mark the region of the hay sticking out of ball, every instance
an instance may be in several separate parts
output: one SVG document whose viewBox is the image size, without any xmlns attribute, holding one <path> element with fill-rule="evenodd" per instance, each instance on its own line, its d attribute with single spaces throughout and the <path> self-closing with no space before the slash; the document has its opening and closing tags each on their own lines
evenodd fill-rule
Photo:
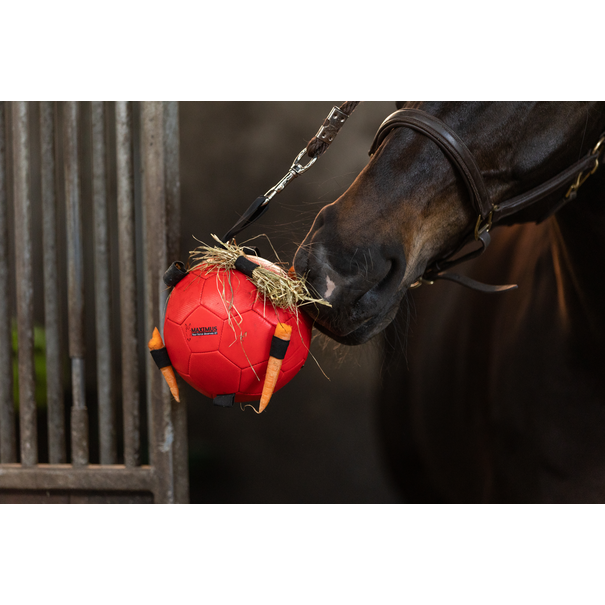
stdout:
<svg viewBox="0 0 605 605">
<path fill-rule="evenodd" d="M 330 303 L 321 298 L 312 295 L 307 285 L 304 277 L 289 274 L 278 265 L 278 272 L 260 265 L 253 271 L 251 279 L 260 294 L 276 308 L 282 308 L 294 312 L 298 307 L 309 304 L 320 304 L 331 307 Z M 246 253 L 244 247 L 236 245 L 235 241 L 224 243 L 213 233 L 212 238 L 218 242 L 220 246 L 209 246 L 204 243 L 190 253 L 190 271 L 197 269 L 203 270 L 208 272 L 224 270 L 234 270 L 236 261 L 239 257 L 243 256 L 252 260 L 257 257 Z M 278 260 L 278 264 L 283 264 Z"/>
</svg>

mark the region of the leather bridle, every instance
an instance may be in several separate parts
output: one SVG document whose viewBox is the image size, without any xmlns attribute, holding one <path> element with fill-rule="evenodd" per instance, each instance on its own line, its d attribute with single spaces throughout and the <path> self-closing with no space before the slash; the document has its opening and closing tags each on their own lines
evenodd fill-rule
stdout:
<svg viewBox="0 0 605 605">
<path fill-rule="evenodd" d="M 474 231 L 464 237 L 460 244 L 443 258 L 432 263 L 413 287 L 440 279 L 446 279 L 483 292 L 497 292 L 514 289 L 517 285 L 501 286 L 490 286 L 461 275 L 444 272 L 449 268 L 482 254 L 490 243 L 489 229 L 502 219 L 527 208 L 549 196 L 561 193 L 561 199 L 539 220 L 543 220 L 574 199 L 580 186 L 599 167 L 599 158 L 605 147 L 605 132 L 601 135 L 596 145 L 586 156 L 542 184 L 505 201 L 494 204 L 491 200 L 479 168 L 473 155 L 459 136 L 441 120 L 424 111 L 410 108 L 397 110 L 385 119 L 377 131 L 369 152 L 370 156 L 374 154 L 389 134 L 396 128 L 406 127 L 423 134 L 436 143 L 449 160 L 454 164 L 461 176 L 477 215 L 477 220 Z M 460 257 L 454 258 L 473 239 L 479 243 L 480 247 Z"/>
<path fill-rule="evenodd" d="M 491 200 L 475 158 L 460 137 L 440 119 L 420 109 L 405 108 L 397 110 L 385 119 L 375 135 L 369 154 L 373 155 L 391 132 L 396 128 L 407 127 L 420 133 L 434 141 L 455 166 L 462 177 L 477 215 L 475 228 L 462 238 L 458 246 L 430 265 L 411 288 L 440 279 L 446 279 L 482 292 L 498 292 L 514 289 L 517 285 L 495 286 L 483 284 L 465 276 L 447 272 L 449 268 L 476 257 L 483 253 L 491 241 L 489 233 L 492 226 L 508 216 L 523 210 L 554 194 L 566 192 L 537 222 L 544 220 L 576 197 L 577 191 L 584 182 L 599 167 L 599 158 L 605 148 L 605 132 L 601 135 L 595 146 L 587 155 L 539 186 L 505 201 L 494 204 Z M 350 114 L 360 102 L 346 102 L 340 107 L 333 107 L 317 133 L 309 143 L 297 156 L 285 176 L 264 195 L 257 198 L 221 240 L 228 242 L 262 216 L 268 207 L 270 200 L 295 178 L 308 170 L 332 142 Z M 456 257 L 471 241 L 477 241 L 480 247 Z M 305 165 L 298 163 L 309 150 L 311 160 Z M 259 254 L 258 249 L 250 247 L 250 251 Z"/>
</svg>

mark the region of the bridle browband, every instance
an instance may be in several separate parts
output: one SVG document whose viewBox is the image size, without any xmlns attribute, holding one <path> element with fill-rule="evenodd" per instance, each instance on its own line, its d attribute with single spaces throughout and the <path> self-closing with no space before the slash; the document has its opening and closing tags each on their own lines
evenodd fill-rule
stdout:
<svg viewBox="0 0 605 605">
<path fill-rule="evenodd" d="M 370 157 L 374 154 L 388 135 L 396 128 L 407 127 L 428 137 L 437 145 L 458 170 L 464 182 L 472 204 L 478 216 L 474 232 L 465 237 L 457 248 L 442 259 L 431 264 L 420 279 L 412 287 L 426 283 L 431 283 L 437 279 L 446 279 L 483 292 L 498 292 L 513 289 L 518 286 L 491 286 L 477 282 L 465 276 L 457 275 L 444 272 L 448 268 L 474 258 L 484 252 L 490 242 L 489 229 L 502 219 L 527 208 L 549 196 L 561 191 L 561 200 L 551 208 L 539 221 L 543 220 L 558 210 L 566 203 L 574 199 L 580 186 L 599 167 L 599 157 L 605 147 L 605 133 L 602 134 L 594 148 L 584 157 L 555 176 L 533 189 L 502 202 L 495 204 L 491 201 L 480 170 L 473 155 L 459 136 L 441 120 L 424 111 L 410 108 L 397 110 L 385 119 L 377 131 L 369 152 Z M 479 242 L 480 247 L 458 258 L 452 258 L 474 239 Z"/>
</svg>

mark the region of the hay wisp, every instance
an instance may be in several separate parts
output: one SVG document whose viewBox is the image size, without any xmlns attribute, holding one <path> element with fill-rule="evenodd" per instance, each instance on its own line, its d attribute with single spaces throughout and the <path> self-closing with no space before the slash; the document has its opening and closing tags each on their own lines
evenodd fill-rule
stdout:
<svg viewBox="0 0 605 605">
<path fill-rule="evenodd" d="M 278 271 L 272 270 L 261 265 L 253 271 L 251 279 L 260 294 L 275 307 L 285 309 L 295 313 L 300 306 L 311 304 L 319 304 L 327 306 L 331 306 L 329 302 L 313 296 L 309 290 L 304 277 L 292 276 L 277 265 Z M 215 234 L 211 235 L 221 246 L 209 246 L 205 243 L 190 252 L 190 271 L 198 269 L 209 272 L 235 269 L 235 262 L 239 256 L 244 256 L 252 260 L 257 257 L 245 253 L 244 248 L 232 242 L 224 243 Z M 278 265 L 282 264 L 278 259 Z"/>
</svg>

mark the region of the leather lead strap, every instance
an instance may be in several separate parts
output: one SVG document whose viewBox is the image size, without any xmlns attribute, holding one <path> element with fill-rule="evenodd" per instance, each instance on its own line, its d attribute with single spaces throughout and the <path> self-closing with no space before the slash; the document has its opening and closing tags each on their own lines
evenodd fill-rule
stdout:
<svg viewBox="0 0 605 605">
<path fill-rule="evenodd" d="M 448 280 L 474 290 L 486 293 L 496 293 L 513 290 L 518 288 L 518 285 L 514 284 L 497 286 L 482 283 L 462 275 L 444 272 L 436 275 L 431 279 L 436 280 L 440 279 L 444 280 Z"/>
<path fill-rule="evenodd" d="M 477 257 L 485 251 L 491 242 L 491 237 L 487 231 L 483 231 L 479 236 L 477 241 L 480 243 L 480 247 L 467 253 L 460 257 L 433 263 L 425 272 L 423 279 L 430 282 L 438 280 L 448 280 L 472 289 L 486 293 L 495 293 L 517 289 L 518 286 L 514 284 L 500 286 L 484 284 L 463 275 L 446 272 L 447 269 Z M 449 259 L 464 247 L 464 243 L 459 249 L 453 252 L 449 257 Z"/>
</svg>

